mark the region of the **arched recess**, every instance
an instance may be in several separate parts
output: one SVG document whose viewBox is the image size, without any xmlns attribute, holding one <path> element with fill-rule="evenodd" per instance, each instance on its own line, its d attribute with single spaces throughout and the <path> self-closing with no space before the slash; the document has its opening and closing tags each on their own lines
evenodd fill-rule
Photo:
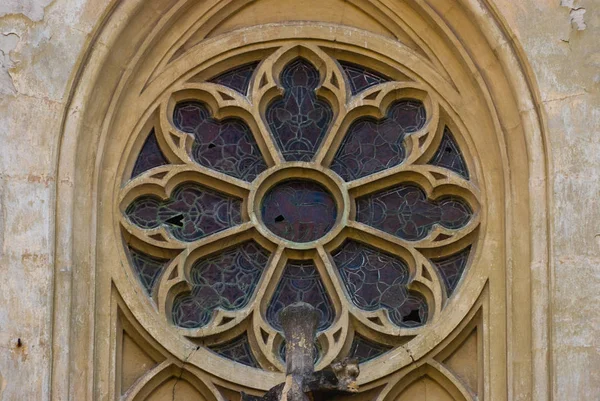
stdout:
<svg viewBox="0 0 600 401">
<path fill-rule="evenodd" d="M 360 46 L 380 55 L 402 55 L 400 63 L 413 62 L 413 68 L 435 72 L 437 86 L 457 104 L 476 103 L 487 110 L 484 116 L 460 115 L 456 119 L 469 126 L 468 149 L 478 156 L 478 167 L 487 199 L 488 229 L 496 233 L 479 253 L 467 287 L 450 305 L 452 321 L 437 325 L 430 335 L 409 347 L 399 349 L 389 363 L 366 366 L 361 378 L 367 390 L 381 385 L 375 378 L 390 373 L 399 384 L 416 363 L 434 367 L 437 347 L 467 324 L 469 315 L 481 314 L 482 345 L 486 356 L 480 366 L 484 384 L 480 398 L 499 400 L 516 398 L 538 400 L 549 399 L 548 303 L 547 151 L 534 81 L 518 46 L 491 2 L 483 0 L 342 1 L 338 2 L 246 0 L 196 2 L 159 0 L 151 2 L 136 1 L 114 1 L 106 10 L 80 60 L 65 113 L 57 164 L 59 175 L 56 203 L 56 257 L 54 298 L 53 355 L 51 390 L 53 399 L 92 400 L 113 398 L 115 334 L 111 332 L 115 291 L 113 272 L 118 270 L 109 256 L 118 242 L 112 225 L 114 196 L 122 177 L 117 177 L 124 153 L 133 145 L 139 117 L 150 110 L 138 109 L 146 97 L 151 97 L 175 75 L 192 69 L 211 50 L 224 55 L 223 49 L 269 42 L 282 38 L 321 42 L 334 41 L 342 46 Z M 195 347 L 164 336 L 160 345 L 176 358 L 206 371 L 207 388 L 216 389 L 219 381 L 233 379 L 232 372 L 218 370 L 219 360 L 206 353 L 195 354 Z M 250 391 L 260 392 L 281 381 L 281 373 L 263 371 L 257 376 L 249 371 L 248 380 L 237 384 Z M 142 324 L 138 326 L 152 337 L 161 329 L 145 317 L 145 306 L 130 298 L 128 304 Z M 472 124 L 480 118 L 480 135 Z"/>
</svg>

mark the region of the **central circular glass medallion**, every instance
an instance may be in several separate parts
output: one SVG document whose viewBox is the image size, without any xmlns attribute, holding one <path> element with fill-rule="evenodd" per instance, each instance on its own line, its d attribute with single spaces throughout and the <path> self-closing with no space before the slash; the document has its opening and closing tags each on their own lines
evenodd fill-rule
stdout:
<svg viewBox="0 0 600 401">
<path fill-rule="evenodd" d="M 287 240 L 301 243 L 314 241 L 324 236 L 334 226 L 337 216 L 337 208 L 335 200 L 329 191 L 324 187 L 316 182 L 305 180 L 291 180 L 279 183 L 271 188 L 264 197 L 261 208 L 262 219 L 265 226 L 276 235 Z"/>
</svg>

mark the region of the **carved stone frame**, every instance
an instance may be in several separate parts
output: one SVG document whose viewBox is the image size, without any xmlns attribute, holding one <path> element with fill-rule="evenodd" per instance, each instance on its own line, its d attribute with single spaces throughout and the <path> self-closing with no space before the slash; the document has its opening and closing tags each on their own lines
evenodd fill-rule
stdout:
<svg viewBox="0 0 600 401">
<path fill-rule="evenodd" d="M 485 110 L 485 115 L 452 114 L 461 132 L 471 132 L 477 124 L 486 135 L 484 142 L 470 137 L 470 141 L 459 145 L 476 159 L 482 206 L 496 212 L 483 222 L 489 252 L 479 253 L 467 280 L 469 290 L 459 292 L 451 305 L 469 305 L 473 308 L 458 311 L 407 352 L 397 354 L 396 363 L 371 367 L 381 377 L 384 368 L 397 379 L 380 392 L 380 397 L 396 393 L 414 377 L 443 369 L 436 365 L 445 348 L 476 322 L 482 349 L 480 395 L 496 400 L 520 397 L 537 400 L 549 399 L 549 299 L 546 152 L 536 94 L 526 65 L 519 57 L 519 50 L 495 14 L 493 6 L 474 0 L 465 0 L 450 6 L 443 0 L 399 2 L 354 2 L 365 12 L 407 33 L 431 61 L 427 63 L 406 46 L 366 31 L 320 23 L 283 23 L 241 30 L 198 46 L 227 58 L 224 47 L 237 46 L 255 34 L 255 42 L 286 38 L 327 43 L 334 36 L 338 47 L 363 45 L 376 55 L 398 55 L 404 66 L 419 68 L 443 100 L 448 100 L 447 111 L 453 113 L 452 103 L 470 102 Z M 123 145 L 130 134 L 141 131 L 134 113 L 122 113 L 124 107 L 135 107 L 135 97 L 156 96 L 154 89 L 182 63 L 166 64 L 178 47 L 174 45 L 195 20 L 196 30 L 211 26 L 245 4 L 243 0 L 199 5 L 156 1 L 150 7 L 133 0 L 110 7 L 80 63 L 64 119 L 64 128 L 58 162 L 57 219 L 54 302 L 52 399 L 104 399 L 115 392 L 116 327 L 134 325 L 141 341 L 150 344 L 160 329 L 144 320 L 143 330 L 124 305 L 122 295 L 116 292 L 113 279 L 123 272 L 108 255 L 118 241 L 114 238 L 115 217 L 110 199 L 116 195 L 124 167 L 119 162 L 134 144 Z M 193 349 L 185 348 L 173 338 L 164 337 L 154 347 L 172 355 L 160 364 L 168 372 L 186 361 L 185 371 L 196 377 L 198 391 L 219 399 L 214 383 L 229 379 L 227 371 L 219 371 L 219 358 L 203 355 L 206 374 L 195 368 Z M 281 381 L 281 374 L 253 371 L 237 385 L 256 391 L 264 390 Z M 144 315 L 145 306 L 132 297 L 126 304 L 139 315 Z M 366 369 L 359 381 L 369 383 L 372 378 Z M 455 391 L 464 392 L 458 383 Z"/>
</svg>

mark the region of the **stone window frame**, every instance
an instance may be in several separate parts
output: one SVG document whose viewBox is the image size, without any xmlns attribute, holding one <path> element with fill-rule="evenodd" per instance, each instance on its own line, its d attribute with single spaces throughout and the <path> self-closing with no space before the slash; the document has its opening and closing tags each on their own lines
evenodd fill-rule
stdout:
<svg viewBox="0 0 600 401">
<path fill-rule="evenodd" d="M 262 52 L 249 52 L 243 47 L 231 53 L 227 60 L 211 65 L 212 59 L 176 78 L 148 108 L 154 110 L 137 136 L 132 136 L 134 145 L 123 166 L 123 179 L 118 202 L 119 223 L 127 240 L 140 250 L 157 257 L 172 257 L 152 295 L 158 314 L 157 319 L 167 326 L 171 324 L 171 310 L 178 295 L 190 290 L 188 283 L 191 266 L 197 261 L 220 250 L 251 240 L 268 250 L 272 256 L 253 296 L 245 307 L 234 311 L 217 309 L 208 324 L 198 328 L 178 328 L 182 341 L 193 338 L 202 341 L 203 346 L 213 347 L 232 340 L 242 333 L 248 337 L 255 356 L 264 369 L 284 371 L 284 365 L 278 353 L 283 337 L 265 318 L 269 302 L 288 259 L 314 260 L 337 315 L 333 324 L 321 333 L 318 340 L 322 354 L 316 369 L 324 368 L 350 348 L 355 333 L 392 348 L 410 349 L 428 327 L 448 317 L 441 311 L 449 301 L 441 277 L 434 266 L 433 260 L 450 256 L 468 247 L 473 247 L 469 261 L 475 258 L 479 231 L 483 218 L 479 198 L 477 161 L 470 156 L 468 137 L 450 117 L 445 100 L 427 83 L 399 62 L 385 65 L 385 71 L 394 78 L 353 95 L 338 62 L 361 62 L 364 67 L 374 70 L 383 63 L 356 46 L 342 51 L 330 42 L 317 45 L 308 39 L 278 41 Z M 363 311 L 350 301 L 331 256 L 347 239 L 369 244 L 378 250 L 398 257 L 407 262 L 410 273 L 408 289 L 423 295 L 430 309 L 426 325 L 414 328 L 400 327 L 389 319 L 386 309 Z M 281 95 L 280 73 L 285 67 L 299 57 L 316 66 L 322 79 L 316 93 L 332 105 L 334 118 L 312 162 L 285 161 L 263 117 L 268 104 Z M 141 229 L 127 218 L 125 210 L 137 198 L 151 195 L 165 200 L 180 184 L 193 182 L 243 200 L 241 224 L 191 242 L 183 242 L 171 236 L 164 226 L 150 230 Z M 426 115 L 425 125 L 405 138 L 406 158 L 402 163 L 380 172 L 346 182 L 328 168 L 345 135 L 355 120 L 367 117 L 383 119 L 391 105 L 402 99 L 414 99 L 423 103 Z M 422 240 L 409 241 L 383 232 L 356 221 L 356 199 L 400 184 L 411 184 L 423 188 L 430 200 L 456 195 L 472 208 L 472 218 L 465 227 L 454 231 L 437 224 Z M 172 120 L 176 104 L 190 101 L 202 102 L 217 120 L 236 118 L 249 125 L 268 164 L 268 169 L 253 180 L 242 180 L 198 164 L 190 156 L 193 137 L 177 129 Z M 272 184 L 296 177 L 320 183 L 332 193 L 340 211 L 333 229 L 318 240 L 300 243 L 279 238 L 265 227 L 260 216 L 260 201 Z M 455 140 L 460 143 L 472 172 L 470 181 L 445 168 L 428 164 L 438 150 L 447 127 L 451 127 Z M 156 167 L 130 180 L 131 173 L 149 124 L 170 164 Z M 249 61 L 260 62 L 246 96 L 232 89 L 210 82 L 211 74 L 219 74 Z M 377 364 L 386 363 L 383 359 L 367 364 L 364 369 L 378 370 Z M 121 252 L 121 265 L 127 265 L 127 255 Z M 127 283 L 135 282 L 136 277 L 128 277 Z"/>
<path fill-rule="evenodd" d="M 487 13 L 465 0 L 452 11 L 435 1 L 416 7 L 447 36 L 454 39 L 437 47 L 458 48 L 471 76 L 459 84 L 472 85 L 490 116 L 496 141 L 488 146 L 489 156 L 500 155 L 504 161 L 497 165 L 495 182 L 505 193 L 499 209 L 506 211 L 500 223 L 502 256 L 490 265 L 499 267 L 484 278 L 483 290 L 472 304 L 474 308 L 455 320 L 445 322 L 445 344 L 454 342 L 475 318 L 482 318 L 482 348 L 503 361 L 501 369 L 484 362 L 482 369 L 484 378 L 500 371 L 502 379 L 490 384 L 485 393 L 504 400 L 507 388 L 540 400 L 548 395 L 550 362 L 547 343 L 549 336 L 547 313 L 549 283 L 547 249 L 546 155 L 543 120 L 538 111 L 536 90 L 526 63 L 519 58 L 520 51 L 494 13 L 493 7 L 486 5 Z M 115 192 L 106 177 L 115 175 L 111 140 L 120 126 L 133 123 L 127 116 L 115 117 L 114 111 L 128 99 L 123 93 L 125 83 L 110 88 L 106 82 L 120 82 L 119 66 L 139 61 L 140 53 L 117 52 L 120 31 L 116 27 L 126 27 L 125 33 L 134 37 L 146 22 L 132 11 L 140 5 L 132 3 L 111 11 L 96 33 L 95 42 L 81 62 L 66 112 L 58 164 L 56 276 L 54 302 L 52 394 L 69 394 L 76 399 L 91 399 L 114 391 L 114 361 L 106 355 L 115 355 L 116 327 L 134 326 L 133 331 L 148 331 L 136 336 L 150 344 L 156 327 L 134 323 L 140 316 L 134 317 L 124 304 L 122 295 L 116 293 L 106 260 L 99 256 L 101 247 L 110 247 L 100 225 L 105 196 Z M 435 362 L 429 359 L 430 351 L 416 346 L 415 352 L 406 355 L 406 367 L 388 377 L 399 384 L 386 387 L 386 394 L 393 394 L 408 383 L 408 378 L 436 368 Z M 154 347 L 166 346 L 172 362 L 165 371 L 189 371 L 178 360 L 193 366 L 194 349 L 188 347 L 173 354 L 174 341 L 170 339 Z M 360 39 L 350 39 L 341 34 L 342 28 L 315 26 L 300 24 L 310 29 L 310 36 L 323 35 L 316 40 L 324 40 L 333 31 L 346 41 L 364 44 L 365 36 L 371 50 L 378 47 L 365 32 L 355 32 Z M 165 71 L 160 74 L 144 74 L 146 82 L 135 82 L 141 89 L 147 82 L 150 89 L 164 77 L 174 73 L 166 61 L 156 67 Z M 161 4 L 141 15 L 159 20 L 166 13 Z M 193 381 L 200 380 L 203 391 L 214 392 L 214 384 L 205 384 L 206 375 L 197 372 Z M 264 374 L 260 386 L 267 387 L 278 380 L 278 374 Z M 77 383 L 70 380 L 70 372 L 85 372 L 87 379 Z M 512 374 L 518 366 L 528 372 L 527 380 L 522 381 Z M 414 27 L 425 26 L 418 14 L 410 13 Z M 144 313 L 145 306 L 130 300 L 126 304 Z M 290 27 L 296 36 L 299 27 L 288 23 L 278 27 L 280 31 Z M 422 36 L 431 47 L 437 41 L 433 34 Z M 407 60 L 416 64 L 420 59 L 408 51 Z M 437 16 L 442 12 L 453 11 L 445 22 Z M 448 90 L 448 82 L 442 76 L 437 83 Z M 360 379 L 367 383 L 375 379 L 367 374 Z M 207 369 L 218 369 L 215 362 L 208 361 Z M 493 304 L 499 301 L 507 302 L 506 309 Z M 109 212 L 110 219 L 114 227 L 116 216 Z M 379 45 L 383 55 L 391 49 Z M 129 77 L 134 68 L 129 68 L 124 75 Z M 242 387 L 258 378 L 252 376 Z M 113 378 L 99 381 L 93 377 Z M 487 181 L 495 179 L 484 174 Z M 113 50 L 105 53 L 106 45 Z"/>
</svg>

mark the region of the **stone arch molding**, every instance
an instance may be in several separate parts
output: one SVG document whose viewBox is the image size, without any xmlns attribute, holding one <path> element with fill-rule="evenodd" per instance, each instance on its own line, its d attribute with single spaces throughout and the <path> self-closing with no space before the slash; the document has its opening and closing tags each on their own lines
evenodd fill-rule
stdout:
<svg viewBox="0 0 600 401">
<path fill-rule="evenodd" d="M 365 363 L 360 378 L 364 398 L 399 399 L 436 387 L 437 399 L 511 399 L 515 396 L 539 401 L 549 397 L 547 230 L 546 151 L 535 87 L 519 49 L 492 4 L 484 0 L 320 1 L 156 1 L 111 2 L 79 63 L 65 115 L 58 161 L 56 272 L 54 300 L 52 399 L 92 400 L 117 398 L 159 400 L 167 382 L 196 398 L 234 400 L 239 391 L 258 394 L 283 380 L 275 361 L 265 361 L 274 368 L 263 370 L 230 364 L 158 319 L 156 309 L 139 294 L 140 289 L 124 262 L 120 205 L 126 172 L 132 169 L 131 153 L 140 148 L 148 128 L 157 126 L 165 95 L 186 81 L 204 80 L 231 65 L 266 58 L 278 51 L 300 52 L 328 76 L 326 57 L 365 62 L 388 76 L 401 77 L 435 101 L 435 118 L 442 119 L 458 134 L 457 139 L 467 158 L 477 194 L 473 201 L 479 209 L 474 255 L 460 289 L 451 300 L 432 290 L 428 296 L 438 309 L 419 336 L 387 331 L 380 334 L 382 341 L 399 334 L 407 338 L 384 358 Z M 237 95 L 226 91 L 223 95 L 204 90 L 206 103 L 227 107 Z M 360 326 L 371 335 L 368 320 Z M 432 181 L 449 178 L 431 176 Z"/>
</svg>

